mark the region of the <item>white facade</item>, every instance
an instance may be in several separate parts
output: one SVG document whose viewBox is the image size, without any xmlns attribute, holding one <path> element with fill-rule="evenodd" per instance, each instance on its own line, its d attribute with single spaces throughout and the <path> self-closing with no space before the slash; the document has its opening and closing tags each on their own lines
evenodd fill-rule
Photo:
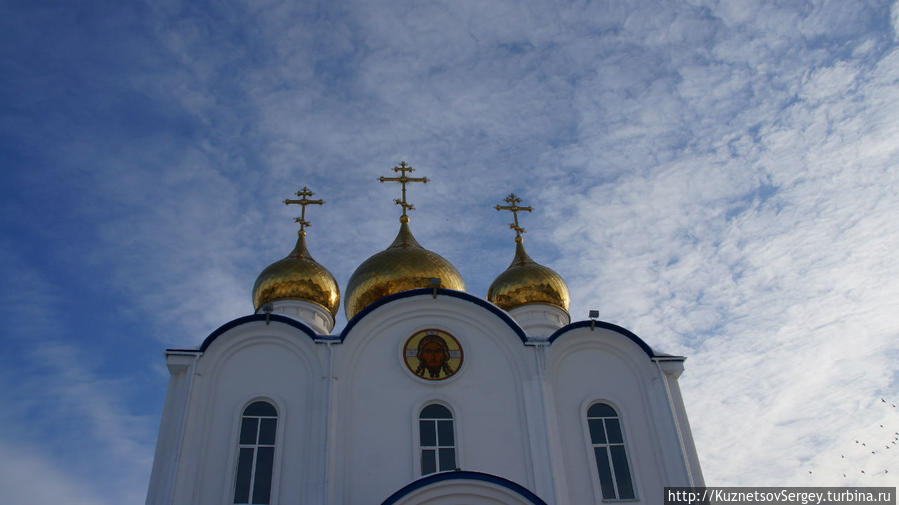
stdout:
<svg viewBox="0 0 899 505">
<path fill-rule="evenodd" d="M 303 309 L 304 302 L 276 303 L 272 315 L 258 314 L 231 321 L 209 336 L 199 349 L 166 351 L 171 376 L 146 504 L 234 504 L 241 416 L 249 404 L 262 399 L 275 407 L 278 415 L 271 486 L 271 504 L 460 503 L 506 503 L 575 505 L 604 502 L 587 420 L 587 409 L 600 402 L 617 411 L 635 496 L 631 503 L 662 504 L 662 487 L 704 484 L 677 380 L 685 358 L 657 354 L 631 332 L 607 323 L 588 321 L 564 325 L 568 315 L 554 307 L 523 306 L 508 313 L 479 298 L 452 290 L 417 289 L 382 298 L 354 317 L 338 335 L 320 334 L 332 324 L 318 311 Z M 454 335 L 465 353 L 461 368 L 447 380 L 435 381 L 416 376 L 404 362 L 404 345 L 411 334 L 433 328 Z M 429 404 L 441 404 L 453 414 L 456 471 L 436 473 L 422 479 L 419 414 Z M 312 318 L 309 326 L 299 318 Z"/>
</svg>

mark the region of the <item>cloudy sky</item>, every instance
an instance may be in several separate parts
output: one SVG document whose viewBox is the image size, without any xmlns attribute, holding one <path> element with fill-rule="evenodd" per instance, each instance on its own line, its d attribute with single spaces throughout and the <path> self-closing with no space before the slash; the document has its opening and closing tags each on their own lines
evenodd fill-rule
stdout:
<svg viewBox="0 0 899 505">
<path fill-rule="evenodd" d="M 9 503 L 136 504 L 144 500 L 167 381 L 162 349 L 197 345 L 216 326 L 252 311 L 250 289 L 260 270 L 289 252 L 295 239 L 294 209 L 280 203 L 305 184 L 327 203 L 308 212 L 310 251 L 344 286 L 356 265 L 391 242 L 397 227 L 396 186 L 376 182 L 402 159 L 432 182 L 410 188 L 413 231 L 420 242 L 457 265 L 472 294 L 481 296 L 514 255 L 509 218 L 491 208 L 512 190 L 536 211 L 521 217 L 530 256 L 560 272 L 571 288 L 573 320 L 598 307 L 602 319 L 630 328 L 657 350 L 689 356 L 681 383 L 707 483 L 718 485 L 895 485 L 899 477 L 899 407 L 899 292 L 899 3 L 884 1 L 487 2 L 455 1 L 52 2 L 10 0 L 0 4 L 0 266 L 0 339 L 0 487 Z"/>
</svg>

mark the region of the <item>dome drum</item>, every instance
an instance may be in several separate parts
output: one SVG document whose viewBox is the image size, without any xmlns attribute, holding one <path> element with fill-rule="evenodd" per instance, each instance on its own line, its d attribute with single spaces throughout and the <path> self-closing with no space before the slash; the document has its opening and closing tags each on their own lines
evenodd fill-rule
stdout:
<svg viewBox="0 0 899 505">
<path fill-rule="evenodd" d="M 320 304 L 299 299 L 280 299 L 268 303 L 256 311 L 257 314 L 262 313 L 270 313 L 283 315 L 302 322 L 308 325 L 316 334 L 325 335 L 329 334 L 334 328 L 335 320 L 331 312 Z"/>
<path fill-rule="evenodd" d="M 525 332 L 527 334 L 533 336 L 549 336 L 559 329 L 570 323 L 570 316 L 567 311 L 563 310 L 557 305 L 542 303 L 528 303 L 508 310 L 508 313 Z"/>
</svg>

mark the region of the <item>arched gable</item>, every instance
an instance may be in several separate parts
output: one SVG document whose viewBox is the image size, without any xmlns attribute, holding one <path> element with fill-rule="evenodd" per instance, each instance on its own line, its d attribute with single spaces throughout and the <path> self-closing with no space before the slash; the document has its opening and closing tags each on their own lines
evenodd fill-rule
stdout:
<svg viewBox="0 0 899 505">
<path fill-rule="evenodd" d="M 552 334 L 548 340 L 551 345 L 558 339 L 564 336 L 573 330 L 578 328 L 591 327 L 607 329 L 626 337 L 639 346 L 650 359 L 684 360 L 684 357 L 655 352 L 644 340 L 629 330 L 614 324 L 603 321 L 588 321 L 590 320 L 571 323 L 561 328 Z"/>
<path fill-rule="evenodd" d="M 264 314 L 237 319 L 217 330 L 204 343 L 192 380 L 191 399 L 187 415 L 191 422 L 185 430 L 183 451 L 194 462 L 188 471 L 191 477 L 184 480 L 184 503 L 229 503 L 235 492 L 238 438 L 243 410 L 251 401 L 262 400 L 276 407 L 279 433 L 275 440 L 285 440 L 284 430 L 294 429 L 288 445 L 276 441 L 274 473 L 271 484 L 272 492 L 283 496 L 304 496 L 303 503 L 311 496 L 312 490 L 290 479 L 279 479 L 278 475 L 288 475 L 312 471 L 322 465 L 321 441 L 325 423 L 320 413 L 307 406 L 322 403 L 325 393 L 323 385 L 319 378 L 325 374 L 323 354 L 302 324 L 284 316 L 271 315 L 267 326 Z"/>
<path fill-rule="evenodd" d="M 669 481 L 667 453 L 661 449 L 665 440 L 661 433 L 670 428 L 670 416 L 657 361 L 681 361 L 685 359 L 656 352 L 633 332 L 610 323 L 599 321 L 581 321 L 564 327 L 551 336 L 546 371 L 554 420 L 556 427 L 552 435 L 560 449 L 565 485 L 573 503 L 592 503 L 600 501 L 607 491 L 603 491 L 599 478 L 595 447 L 591 445 L 591 435 L 587 413 L 592 404 L 605 403 L 614 409 L 619 419 L 628 461 L 631 490 L 640 499 L 655 503 L 657 490 L 652 483 Z"/>
<path fill-rule="evenodd" d="M 523 343 L 527 342 L 527 337 L 523 329 L 504 311 L 495 305 L 485 300 L 461 291 L 438 288 L 436 295 L 441 296 L 448 296 L 467 301 L 486 309 L 507 324 Z M 420 288 L 396 293 L 380 299 L 366 307 L 351 319 L 340 334 L 340 342 L 344 340 L 353 328 L 365 317 L 373 311 L 382 306 L 401 299 L 418 296 L 434 296 L 434 290 L 429 288 Z"/>
<path fill-rule="evenodd" d="M 458 418 L 457 465 L 465 465 L 467 461 L 476 461 L 481 469 L 503 468 L 503 475 L 532 486 L 532 445 L 524 418 L 535 409 L 527 403 L 526 386 L 537 373 L 533 349 L 522 344 L 519 327 L 484 302 L 464 293 L 442 289 L 433 300 L 433 290 L 421 289 L 399 293 L 390 299 L 377 302 L 351 321 L 335 356 L 334 365 L 341 375 L 335 383 L 335 408 L 342 413 L 333 429 L 341 435 L 336 443 L 335 463 L 343 472 L 343 478 L 335 486 L 335 492 L 347 503 L 363 502 L 373 489 L 382 498 L 421 474 L 418 412 L 412 412 L 412 407 L 433 400 L 445 402 Z M 457 340 L 466 357 L 454 375 L 438 382 L 418 377 L 404 358 L 409 340 L 413 335 L 429 329 L 446 332 Z M 398 453 L 398 464 L 373 467 L 365 463 L 371 454 Z M 510 427 L 493 434 L 476 428 L 503 419 Z M 501 454 L 489 450 L 491 441 L 500 440 L 514 461 L 508 462 Z"/>
<path fill-rule="evenodd" d="M 204 340 L 199 349 L 201 352 L 205 352 L 208 347 L 220 336 L 226 332 L 236 327 L 246 324 L 259 321 L 264 321 L 269 323 L 274 322 L 288 325 L 301 331 L 314 341 L 316 337 L 315 332 L 307 325 L 301 322 L 291 318 L 277 314 L 254 314 L 241 317 L 224 324 L 212 332 Z"/>
</svg>

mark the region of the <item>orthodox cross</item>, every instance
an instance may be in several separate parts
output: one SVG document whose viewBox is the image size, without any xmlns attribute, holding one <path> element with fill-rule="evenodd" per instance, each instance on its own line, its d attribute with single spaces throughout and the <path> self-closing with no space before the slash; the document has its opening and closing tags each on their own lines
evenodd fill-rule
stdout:
<svg viewBox="0 0 899 505">
<path fill-rule="evenodd" d="M 417 182 L 428 183 L 428 177 L 415 178 L 407 176 L 407 172 L 413 172 L 414 168 L 406 164 L 406 161 L 401 161 L 399 166 L 394 167 L 392 170 L 402 174 L 398 177 L 387 177 L 381 176 L 379 179 L 380 182 L 399 182 L 402 186 L 402 199 L 395 199 L 395 203 L 401 206 L 403 211 L 400 221 L 404 223 L 408 223 L 409 219 L 406 212 L 407 210 L 414 210 L 414 205 L 407 203 L 406 198 L 406 184 L 410 182 Z"/>
<path fill-rule="evenodd" d="M 526 211 L 530 212 L 534 209 L 530 206 L 520 206 L 518 205 L 522 200 L 513 193 L 509 193 L 511 194 L 503 200 L 510 205 L 496 205 L 495 209 L 499 211 L 504 210 L 510 210 L 513 214 L 514 224 L 509 224 L 510 228 L 516 231 L 516 242 L 522 241 L 521 234 L 525 233 L 525 229 L 519 226 L 517 212 L 522 211 Z"/>
<path fill-rule="evenodd" d="M 291 204 L 297 204 L 302 206 L 301 217 L 295 218 L 295 222 L 301 223 L 299 232 L 301 235 L 305 235 L 304 227 L 312 225 L 311 223 L 305 220 L 305 211 L 307 205 L 321 205 L 325 202 L 321 199 L 317 200 L 311 200 L 307 198 L 315 194 L 309 190 L 309 188 L 304 186 L 301 191 L 299 191 L 295 194 L 301 198 L 297 200 L 285 199 L 284 203 L 288 205 Z"/>
</svg>

